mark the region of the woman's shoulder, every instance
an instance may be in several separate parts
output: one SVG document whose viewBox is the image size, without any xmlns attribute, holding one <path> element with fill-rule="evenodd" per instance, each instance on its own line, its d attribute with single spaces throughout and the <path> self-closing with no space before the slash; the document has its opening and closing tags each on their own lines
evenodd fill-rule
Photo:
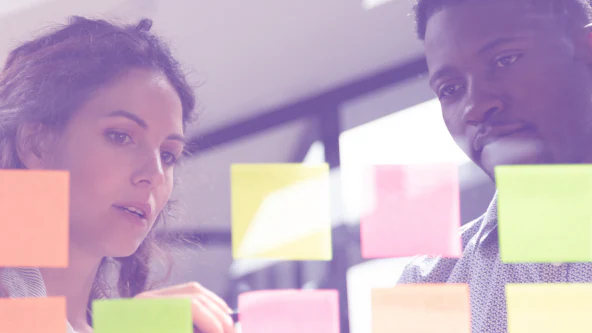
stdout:
<svg viewBox="0 0 592 333">
<path fill-rule="evenodd" d="M 38 268 L 4 268 L 0 267 L 0 297 L 16 298 L 29 297 L 47 297 L 45 285 L 41 274 Z M 67 333 L 76 333 L 68 321 L 67 323 Z"/>
<path fill-rule="evenodd" d="M 46 297 L 46 288 L 41 274 L 38 268 L 25 268 L 9 267 L 7 268 L 0 268 L 0 292 L 6 295 L 0 295 L 3 297 L 17 298 L 24 297 Z"/>
</svg>

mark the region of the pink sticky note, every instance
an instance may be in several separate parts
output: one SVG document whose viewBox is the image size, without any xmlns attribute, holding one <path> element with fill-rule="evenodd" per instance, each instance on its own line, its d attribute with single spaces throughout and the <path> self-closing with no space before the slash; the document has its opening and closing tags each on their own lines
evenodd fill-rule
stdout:
<svg viewBox="0 0 592 333">
<path fill-rule="evenodd" d="M 435 164 L 433 165 L 407 165 L 375 166 L 373 170 L 375 181 L 375 201 L 368 213 L 361 217 L 361 237 L 362 257 L 367 258 L 402 257 L 417 255 L 424 255 L 450 257 L 460 257 L 462 250 L 460 235 L 460 214 L 458 168 L 455 164 Z"/>
<path fill-rule="evenodd" d="M 340 333 L 338 293 L 336 290 L 268 290 L 266 291 L 254 291 L 241 294 L 238 300 L 240 322 L 242 333 L 275 333 L 279 332 L 286 333 Z"/>
</svg>

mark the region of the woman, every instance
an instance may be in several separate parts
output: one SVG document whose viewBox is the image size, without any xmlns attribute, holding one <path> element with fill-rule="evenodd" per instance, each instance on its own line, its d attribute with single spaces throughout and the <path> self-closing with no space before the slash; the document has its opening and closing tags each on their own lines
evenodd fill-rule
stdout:
<svg viewBox="0 0 592 333">
<path fill-rule="evenodd" d="M 156 224 L 164 223 L 174 182 L 174 169 L 183 154 L 185 125 L 192 119 L 195 97 L 179 66 L 164 43 L 149 31 L 153 22 L 142 19 L 137 26 L 117 26 L 105 21 L 73 17 L 66 26 L 22 45 L 11 52 L 0 77 L 0 169 L 21 169 L 69 170 L 71 183 L 69 267 L 65 269 L 4 268 L 0 273 L 0 284 L 8 297 L 27 297 L 64 296 L 67 301 L 67 317 L 70 332 L 91 333 L 92 319 L 90 308 L 93 299 L 108 297 L 187 297 L 192 299 L 194 324 L 200 330 L 207 333 L 233 332 L 230 310 L 223 300 L 195 282 L 149 292 L 147 284 L 150 261 L 157 249 L 153 232 Z M 117 294 L 111 292 L 107 282 L 107 267 L 117 263 Z"/>
</svg>

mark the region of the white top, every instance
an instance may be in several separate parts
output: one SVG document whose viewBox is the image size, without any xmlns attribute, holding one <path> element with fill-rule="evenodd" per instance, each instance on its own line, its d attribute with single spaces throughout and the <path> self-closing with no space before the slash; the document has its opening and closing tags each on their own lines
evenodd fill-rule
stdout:
<svg viewBox="0 0 592 333">
<path fill-rule="evenodd" d="M 11 298 L 24 298 L 47 297 L 46 287 L 41 274 L 38 268 L 3 268 L 0 272 L 0 284 L 6 287 L 8 294 L 7 296 Z M 67 322 L 67 328 L 66 333 L 76 333 L 69 322 Z"/>
<path fill-rule="evenodd" d="M 77 333 L 72 327 L 70 323 L 67 321 L 66 320 L 67 326 L 67 331 L 65 332 L 70 333 Z"/>
</svg>

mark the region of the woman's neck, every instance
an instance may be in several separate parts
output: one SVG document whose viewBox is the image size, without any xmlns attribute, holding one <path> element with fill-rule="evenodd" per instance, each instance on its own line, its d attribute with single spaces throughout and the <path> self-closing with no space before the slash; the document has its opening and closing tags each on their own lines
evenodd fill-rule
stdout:
<svg viewBox="0 0 592 333">
<path fill-rule="evenodd" d="M 67 308 L 67 318 L 75 330 L 82 332 L 88 332 L 90 327 L 86 324 L 86 317 L 88 301 L 93 283 L 100 263 L 102 258 L 89 255 L 71 244 L 69 254 L 69 263 L 67 268 L 41 268 L 40 270 L 46 286 L 48 296 L 62 296 L 66 298 Z"/>
</svg>

